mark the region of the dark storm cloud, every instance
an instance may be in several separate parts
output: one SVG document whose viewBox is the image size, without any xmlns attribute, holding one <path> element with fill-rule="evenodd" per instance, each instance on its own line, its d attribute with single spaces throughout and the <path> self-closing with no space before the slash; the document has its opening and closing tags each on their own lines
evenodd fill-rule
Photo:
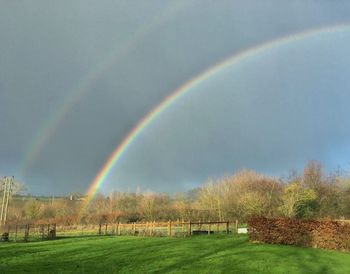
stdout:
<svg viewBox="0 0 350 274">
<path fill-rule="evenodd" d="M 110 68 L 88 87 L 85 95 L 71 110 L 52 136 L 22 180 L 28 184 L 30 191 L 37 193 L 66 193 L 70 191 L 84 191 L 108 156 L 140 119 L 172 91 L 202 71 L 237 51 L 280 36 L 310 28 L 334 24 L 348 20 L 349 3 L 339 1 L 335 4 L 328 1 L 309 2 L 295 1 L 282 3 L 278 1 L 223 1 L 219 3 L 188 1 L 179 4 L 163 1 L 60 1 L 54 4 L 43 1 L 2 1 L 0 11 L 0 94 L 1 98 L 0 119 L 1 134 L 0 151 L 0 173 L 14 175 L 34 137 L 56 108 L 64 103 L 81 79 L 90 72 L 124 41 L 135 41 Z M 296 131 L 307 132 L 295 143 L 289 142 L 290 153 L 285 152 L 282 160 L 277 152 L 287 144 L 263 131 L 274 132 L 285 124 L 264 109 L 274 109 L 274 113 L 281 111 L 274 92 L 283 87 L 284 83 L 264 82 L 266 90 L 272 90 L 261 100 L 265 103 L 255 109 L 248 105 L 255 100 L 256 88 L 248 85 L 257 79 L 247 79 L 246 83 L 230 81 L 229 77 L 211 87 L 217 91 L 215 96 L 204 87 L 203 95 L 180 102 L 144 133 L 115 170 L 113 187 L 125 189 L 138 185 L 156 190 L 172 190 L 185 189 L 201 182 L 209 175 L 218 176 L 239 166 L 256 168 L 277 174 L 292 162 L 299 166 L 305 155 L 326 158 L 323 154 L 305 153 L 306 148 L 296 149 L 305 144 L 303 136 L 316 140 L 322 147 L 324 142 L 308 133 L 313 120 L 307 119 L 296 128 L 292 127 L 282 133 L 289 136 Z M 336 129 L 337 134 L 329 135 L 330 128 L 319 126 L 319 133 L 323 130 L 330 145 L 341 142 L 348 132 Z M 248 95 L 235 97 L 233 104 L 222 104 L 232 96 L 229 90 L 237 84 L 239 89 L 249 88 Z M 261 70 L 265 73 L 278 73 L 272 61 Z M 301 106 L 297 118 L 288 117 L 296 122 L 310 114 Z M 143 26 L 147 32 L 136 39 L 132 38 Z M 336 124 L 347 112 L 333 116 L 338 119 L 330 122 Z M 334 74 L 332 80 L 345 83 L 343 78 L 337 79 Z M 328 103 L 331 95 L 326 95 L 322 103 Z M 144 27 L 150 22 L 156 22 L 149 28 Z M 344 58 L 343 71 L 348 68 Z M 274 141 L 266 146 L 266 139 Z M 301 91 L 297 101 L 304 96 Z M 253 75 L 247 68 L 246 75 Z M 342 120 L 345 129 L 348 124 Z"/>
</svg>

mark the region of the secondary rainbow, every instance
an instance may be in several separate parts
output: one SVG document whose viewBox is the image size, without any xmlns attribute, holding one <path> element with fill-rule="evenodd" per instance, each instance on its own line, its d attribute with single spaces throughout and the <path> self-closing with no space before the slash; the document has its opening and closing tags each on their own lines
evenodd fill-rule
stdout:
<svg viewBox="0 0 350 274">
<path fill-rule="evenodd" d="M 119 61 L 123 57 L 127 55 L 139 45 L 145 37 L 155 29 L 169 19 L 177 15 L 177 13 L 192 3 L 185 2 L 183 3 L 169 4 L 152 18 L 124 40 L 117 44 L 115 48 L 108 53 L 105 58 L 95 66 L 93 68 L 88 74 L 84 75 L 71 92 L 69 96 L 60 104 L 55 109 L 48 118 L 47 117 L 28 145 L 22 160 L 19 164 L 18 169 L 18 173 L 23 177 L 27 171 L 32 165 L 43 149 L 54 135 L 56 131 L 80 100 L 89 92 L 91 84 L 95 82 L 103 76 L 103 74 Z"/>
<path fill-rule="evenodd" d="M 294 42 L 307 38 L 311 38 L 315 36 L 336 32 L 349 31 L 350 23 L 349 23 L 308 30 L 303 32 L 293 34 L 266 42 L 251 48 L 243 50 L 235 54 L 211 67 L 181 86 L 167 97 L 157 106 L 153 109 L 145 116 L 141 120 L 125 138 L 113 152 L 98 173 L 92 182 L 87 192 L 87 198 L 85 206 L 87 206 L 95 194 L 111 172 L 113 168 L 124 154 L 128 148 L 137 138 L 146 127 L 159 116 L 176 101 L 192 90 L 197 85 L 213 76 L 219 72 L 230 66 L 235 65 L 247 59 L 258 55 L 275 48 Z"/>
</svg>

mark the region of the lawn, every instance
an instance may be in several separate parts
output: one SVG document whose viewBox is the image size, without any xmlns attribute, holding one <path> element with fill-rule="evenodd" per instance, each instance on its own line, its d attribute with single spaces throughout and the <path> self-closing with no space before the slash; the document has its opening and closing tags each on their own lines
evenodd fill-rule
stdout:
<svg viewBox="0 0 350 274">
<path fill-rule="evenodd" d="M 249 243 L 246 236 L 221 235 L 223 236 L 198 236 L 186 239 L 172 238 L 153 238 L 116 236 L 82 237 L 69 238 L 50 241 L 27 243 L 0 243 L 0 273 L 270 273 L 350 273 L 350 254 L 331 251 L 275 245 L 257 244 Z"/>
</svg>

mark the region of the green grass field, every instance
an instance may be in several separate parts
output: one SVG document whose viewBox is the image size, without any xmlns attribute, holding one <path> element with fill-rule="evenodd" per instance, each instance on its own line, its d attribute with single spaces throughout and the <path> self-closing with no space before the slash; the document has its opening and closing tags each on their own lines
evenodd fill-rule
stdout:
<svg viewBox="0 0 350 274">
<path fill-rule="evenodd" d="M 270 273 L 350 273 L 350 254 L 306 248 L 249 243 L 246 236 L 199 236 L 186 239 L 172 238 L 153 238 L 114 236 L 76 238 L 69 238 L 50 241 L 27 243 L 0 243 L 0 273 Z"/>
</svg>

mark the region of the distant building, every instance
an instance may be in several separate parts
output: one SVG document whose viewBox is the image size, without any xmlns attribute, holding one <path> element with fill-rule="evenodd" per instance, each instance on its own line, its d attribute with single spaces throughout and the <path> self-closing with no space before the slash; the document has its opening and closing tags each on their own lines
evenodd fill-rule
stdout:
<svg viewBox="0 0 350 274">
<path fill-rule="evenodd" d="M 86 200 L 86 196 L 80 193 L 71 193 L 69 196 L 69 200 L 72 201 L 84 201 Z"/>
</svg>

